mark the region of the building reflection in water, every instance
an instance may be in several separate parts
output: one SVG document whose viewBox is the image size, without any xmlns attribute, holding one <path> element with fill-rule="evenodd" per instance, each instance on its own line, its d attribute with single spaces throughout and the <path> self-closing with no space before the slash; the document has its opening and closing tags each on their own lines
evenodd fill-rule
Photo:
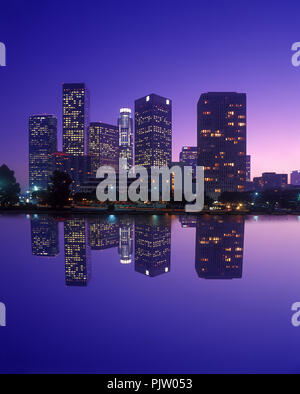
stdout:
<svg viewBox="0 0 300 394">
<path fill-rule="evenodd" d="M 132 262 L 133 244 L 133 240 L 134 222 L 133 218 L 128 216 L 121 216 L 119 220 L 119 241 L 118 252 L 120 256 L 120 262 L 123 264 L 129 264 Z"/>
<path fill-rule="evenodd" d="M 122 264 L 131 264 L 134 253 L 135 271 L 151 277 L 157 276 L 170 271 L 171 255 L 171 218 L 167 215 L 150 215 L 140 216 L 116 215 L 99 216 L 91 217 L 87 220 L 83 217 L 72 217 L 64 221 L 65 271 L 65 281 L 68 286 L 86 286 L 90 278 L 91 270 L 90 249 L 99 250 L 113 248 L 118 248 L 119 257 Z M 182 228 L 196 227 L 196 244 L 195 263 L 196 271 L 199 277 L 209 279 L 223 279 L 242 278 L 244 239 L 244 217 L 238 216 L 227 217 L 221 216 L 203 216 L 183 215 L 179 218 Z M 31 219 L 31 234 L 32 254 L 36 256 L 45 256 L 54 257 L 59 254 L 59 232 L 57 220 L 45 215 L 33 215 Z"/>
<path fill-rule="evenodd" d="M 196 270 L 200 278 L 211 279 L 230 279 L 242 277 L 243 256 L 244 244 L 244 217 L 238 216 L 225 218 L 221 216 L 211 217 L 213 216 L 205 216 L 198 219 L 196 233 L 196 245 L 195 262 Z"/>
<path fill-rule="evenodd" d="M 154 277 L 170 271 L 171 247 L 171 220 L 157 215 L 153 215 L 149 217 L 137 217 L 135 221 L 135 270 L 151 277 Z"/>
<path fill-rule="evenodd" d="M 102 216 L 92 217 L 89 220 L 89 244 L 92 250 L 102 250 L 111 248 L 118 247 L 119 241 L 119 226 L 116 220 L 116 215 L 110 215 L 107 217 Z"/>
<path fill-rule="evenodd" d="M 88 227 L 85 218 L 77 217 L 79 218 L 74 217 L 64 222 L 64 235 L 65 257 L 65 275 L 66 285 L 71 286 L 86 286 L 90 278 L 90 249 L 88 246 L 88 233 L 87 229 Z"/>
<path fill-rule="evenodd" d="M 193 215 L 182 215 L 178 217 L 182 228 L 196 228 L 197 224 L 198 217 Z"/>
<path fill-rule="evenodd" d="M 33 215 L 31 218 L 31 236 L 32 254 L 36 256 L 43 256 L 54 257 L 59 254 L 59 236 L 58 223 L 52 218 L 46 215 Z"/>
</svg>

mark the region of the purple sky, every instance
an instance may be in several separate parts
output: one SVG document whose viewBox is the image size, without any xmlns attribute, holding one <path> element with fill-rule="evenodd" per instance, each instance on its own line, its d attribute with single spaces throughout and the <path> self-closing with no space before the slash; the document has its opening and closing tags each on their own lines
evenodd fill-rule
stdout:
<svg viewBox="0 0 300 394">
<path fill-rule="evenodd" d="M 27 183 L 28 161 L 28 116 L 39 113 L 51 113 L 58 116 L 59 128 L 59 146 L 61 146 L 61 86 L 63 82 L 86 82 L 91 94 L 91 121 L 102 121 L 116 123 L 119 108 L 125 106 L 133 107 L 134 100 L 150 93 L 160 94 L 173 99 L 173 159 L 177 161 L 182 145 L 196 145 L 196 104 L 201 93 L 208 91 L 235 91 L 247 93 L 248 105 L 248 152 L 253 158 L 253 177 L 264 171 L 289 172 L 300 167 L 299 149 L 300 145 L 300 68 L 294 68 L 291 63 L 291 44 L 300 40 L 298 17 L 300 10 L 300 3 L 284 1 L 243 1 L 239 0 L 206 2 L 199 0 L 175 1 L 163 0 L 147 2 L 133 0 L 107 2 L 86 0 L 85 2 L 63 1 L 12 1 L 1 6 L 0 21 L 0 41 L 7 45 L 7 67 L 0 69 L 0 129 L 1 133 L 0 154 L 0 164 L 5 163 L 15 170 L 18 179 L 24 187 Z"/>
</svg>

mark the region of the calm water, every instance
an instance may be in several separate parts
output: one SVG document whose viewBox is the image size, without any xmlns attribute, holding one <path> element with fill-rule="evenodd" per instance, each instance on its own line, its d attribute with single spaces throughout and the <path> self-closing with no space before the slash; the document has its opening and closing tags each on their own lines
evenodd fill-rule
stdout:
<svg viewBox="0 0 300 394">
<path fill-rule="evenodd" d="M 0 327 L 0 372 L 74 372 L 141 373 L 260 372 L 300 372 L 300 329 L 291 325 L 291 305 L 300 299 L 300 222 L 298 217 L 204 217 L 197 219 L 190 216 L 109 216 L 64 218 L 43 216 L 2 216 L 0 220 L 1 247 L 0 256 L 0 301 L 6 305 L 6 327 Z"/>
</svg>

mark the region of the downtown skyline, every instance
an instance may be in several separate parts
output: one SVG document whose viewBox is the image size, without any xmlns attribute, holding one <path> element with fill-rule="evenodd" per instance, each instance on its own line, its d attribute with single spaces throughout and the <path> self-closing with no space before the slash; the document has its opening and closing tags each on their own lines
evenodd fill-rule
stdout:
<svg viewBox="0 0 300 394">
<path fill-rule="evenodd" d="M 187 6 L 168 7 L 168 1 L 158 10 L 158 3 L 153 2 L 153 9 L 141 4 L 134 9 L 135 2 L 127 9 L 125 5 L 98 5 L 96 10 L 114 18 L 115 23 L 110 26 L 107 20 L 97 32 L 91 21 L 94 17 L 86 7 L 69 10 L 68 32 L 64 29 L 66 5 L 59 12 L 55 5 L 51 9 L 49 4 L 37 5 L 33 8 L 20 4 L 18 8 L 6 5 L 8 15 L 14 15 L 17 27 L 13 30 L 1 16 L 1 41 L 5 42 L 7 49 L 7 67 L 0 69 L 0 77 L 2 92 L 0 99 L 1 112 L 0 127 L 6 136 L 1 146 L 1 161 L 15 170 L 17 178 L 24 188 L 27 183 L 27 119 L 31 114 L 52 113 L 58 118 L 58 132 L 61 133 L 62 116 L 60 108 L 61 82 L 84 81 L 91 91 L 93 99 L 91 106 L 91 119 L 115 125 L 121 107 L 133 108 L 134 99 L 153 92 L 173 100 L 173 160 L 177 162 L 182 146 L 196 146 L 196 105 L 200 94 L 209 91 L 239 91 L 247 93 L 248 103 L 248 152 L 253 157 L 252 176 L 259 176 L 263 172 L 289 173 L 300 167 L 296 146 L 300 143 L 297 109 L 300 102 L 299 81 L 300 71 L 292 66 L 290 45 L 298 39 L 297 27 L 288 22 L 296 7 L 274 5 L 272 19 L 266 18 L 270 7 L 256 3 L 245 6 L 245 18 L 234 18 L 238 12 L 235 1 L 230 6 L 219 4 L 220 11 L 216 16 L 211 5 L 200 5 L 193 1 Z M 36 22 L 28 32 L 26 16 L 33 12 L 37 17 L 46 12 L 57 21 L 55 31 L 50 27 L 40 30 L 40 20 L 36 18 Z M 152 56 L 150 63 L 147 56 L 137 51 L 142 42 L 157 56 Z M 131 50 L 120 60 L 118 54 L 123 42 L 128 42 Z M 124 30 L 125 21 L 130 14 L 135 23 Z M 198 23 L 198 17 L 205 10 L 208 19 Z M 215 18 L 213 24 L 215 31 L 207 30 L 213 14 Z M 80 31 L 75 27 L 81 19 L 86 29 Z M 60 38 L 64 35 L 71 39 L 67 47 Z M 235 24 L 227 25 L 226 16 L 235 19 Z M 152 23 L 157 27 L 154 34 L 150 34 Z M 138 15 L 143 9 L 147 11 L 140 20 Z M 162 24 L 167 12 L 169 23 Z M 220 30 L 224 31 L 220 42 Z"/>
</svg>

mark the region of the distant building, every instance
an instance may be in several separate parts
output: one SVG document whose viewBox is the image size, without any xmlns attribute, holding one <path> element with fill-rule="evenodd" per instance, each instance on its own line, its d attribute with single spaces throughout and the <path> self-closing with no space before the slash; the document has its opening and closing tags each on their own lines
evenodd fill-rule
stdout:
<svg viewBox="0 0 300 394">
<path fill-rule="evenodd" d="M 34 215 L 31 219 L 31 237 L 32 253 L 34 256 L 45 257 L 56 257 L 59 253 L 59 242 L 58 223 L 53 220 L 52 218 L 45 215 Z"/>
<path fill-rule="evenodd" d="M 119 139 L 119 157 L 122 159 L 127 159 L 127 168 L 125 169 L 130 169 L 133 165 L 134 161 L 133 154 L 134 156 L 133 147 L 133 122 L 131 113 L 131 109 L 127 108 L 120 108 L 120 115 L 118 119 Z"/>
<path fill-rule="evenodd" d="M 288 181 L 288 175 L 286 174 L 277 174 L 274 172 L 270 173 L 264 173 L 263 172 L 262 177 L 256 177 L 253 179 L 254 189 L 257 191 L 264 191 L 270 189 L 284 189 L 287 187 Z"/>
<path fill-rule="evenodd" d="M 73 83 L 69 84 L 63 84 L 63 152 L 75 156 L 84 156 L 87 152 L 87 132 L 89 121 L 89 93 L 84 83 Z"/>
<path fill-rule="evenodd" d="M 208 195 L 213 198 L 217 198 L 222 192 L 234 192 L 238 191 L 242 192 L 245 190 L 246 174 L 246 94 L 242 93 L 226 92 L 209 92 L 201 95 L 198 104 L 197 115 L 198 113 L 198 165 L 205 167 L 205 190 Z"/>
<path fill-rule="evenodd" d="M 119 158 L 119 130 L 117 126 L 107 124 L 100 122 L 94 122 L 90 123 L 89 130 L 89 153 L 91 157 L 92 167 L 92 176 L 96 176 L 97 171 L 100 166 L 110 166 L 114 168 L 116 172 L 118 172 Z"/>
<path fill-rule="evenodd" d="M 198 157 L 198 149 L 197 147 L 185 146 L 182 149 L 181 153 L 180 151 L 180 162 L 186 164 L 184 165 L 191 166 L 193 169 L 193 176 L 196 176 L 196 169 Z"/>
<path fill-rule="evenodd" d="M 151 166 L 168 166 L 172 159 L 172 100 L 153 94 L 151 94 L 135 101 L 135 166 L 144 166 L 149 170 Z"/>
<path fill-rule="evenodd" d="M 226 218 L 207 216 L 202 219 L 197 221 L 196 240 L 195 267 L 199 277 L 206 279 L 227 279 L 242 278 L 243 259 L 244 247 L 244 217 L 235 217 Z"/>
<path fill-rule="evenodd" d="M 252 156 L 248 155 L 246 157 L 246 181 L 249 182 L 251 181 L 251 157 Z"/>
<path fill-rule="evenodd" d="M 291 185 L 296 186 L 300 186 L 300 171 L 293 171 L 291 174 Z"/>
<path fill-rule="evenodd" d="M 51 154 L 57 150 L 57 120 L 55 116 L 51 115 L 36 115 L 30 117 L 29 122 L 29 189 L 32 191 L 36 191 L 41 189 L 46 190 L 50 184 L 51 170 Z"/>
</svg>

